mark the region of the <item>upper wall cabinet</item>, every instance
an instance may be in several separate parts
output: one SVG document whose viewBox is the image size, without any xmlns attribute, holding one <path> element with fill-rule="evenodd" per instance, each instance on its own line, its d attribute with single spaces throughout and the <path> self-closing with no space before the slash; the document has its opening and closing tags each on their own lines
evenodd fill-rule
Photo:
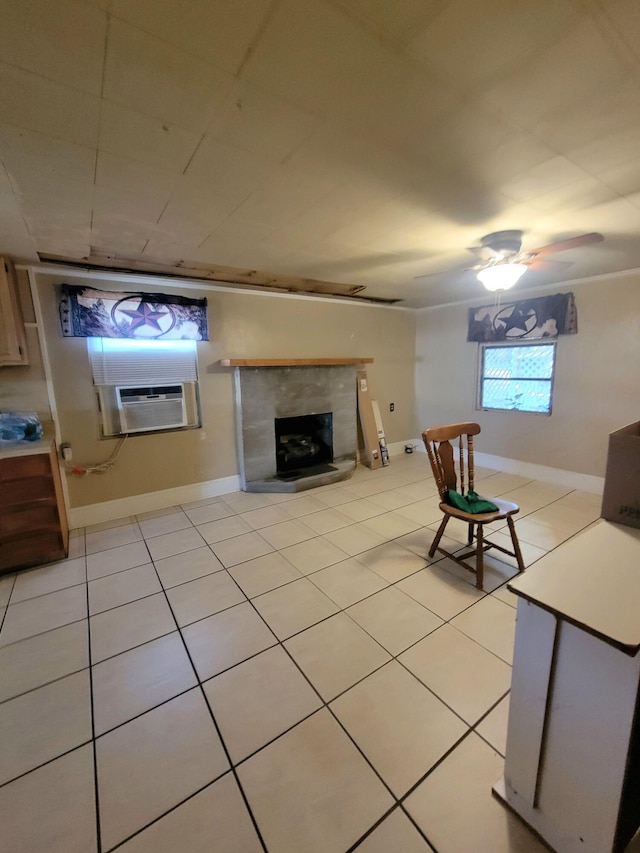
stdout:
<svg viewBox="0 0 640 853">
<path fill-rule="evenodd" d="M 10 259 L 0 257 L 0 366 L 25 365 L 29 363 L 26 345 L 24 323 L 20 306 L 14 267 Z"/>
</svg>

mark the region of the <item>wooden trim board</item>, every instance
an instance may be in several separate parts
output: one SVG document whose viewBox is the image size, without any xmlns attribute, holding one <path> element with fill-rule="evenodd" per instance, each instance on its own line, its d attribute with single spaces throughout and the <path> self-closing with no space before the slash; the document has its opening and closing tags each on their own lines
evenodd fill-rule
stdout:
<svg viewBox="0 0 640 853">
<path fill-rule="evenodd" d="M 373 362 L 373 358 L 321 358 L 279 359 L 251 359 L 229 358 L 220 360 L 221 367 L 266 367 L 289 366 L 332 366 L 365 364 Z"/>
</svg>

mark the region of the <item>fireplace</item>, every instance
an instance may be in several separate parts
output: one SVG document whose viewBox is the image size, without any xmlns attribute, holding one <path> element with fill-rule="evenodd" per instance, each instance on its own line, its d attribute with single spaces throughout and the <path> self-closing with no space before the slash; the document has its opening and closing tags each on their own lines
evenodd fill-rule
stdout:
<svg viewBox="0 0 640 853">
<path fill-rule="evenodd" d="M 330 471 L 336 469 L 328 464 L 333 461 L 333 415 L 330 413 L 310 414 L 293 417 L 275 418 L 275 431 L 277 475 L 283 479 L 292 479 Z"/>
<path fill-rule="evenodd" d="M 242 490 L 252 492 L 296 492 L 340 481 L 351 476 L 356 467 L 357 445 L 357 404 L 355 364 L 371 359 L 325 359 L 314 362 L 274 364 L 227 360 L 222 364 L 234 367 L 236 426 L 239 472 Z"/>
</svg>

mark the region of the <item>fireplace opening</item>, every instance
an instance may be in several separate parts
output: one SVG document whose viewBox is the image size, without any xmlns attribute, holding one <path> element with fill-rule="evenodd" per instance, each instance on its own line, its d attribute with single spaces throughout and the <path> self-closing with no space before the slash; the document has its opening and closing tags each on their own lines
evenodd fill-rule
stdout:
<svg viewBox="0 0 640 853">
<path fill-rule="evenodd" d="M 282 479 L 296 479 L 300 477 L 337 470 L 330 464 L 333 460 L 333 414 L 325 413 L 275 419 L 275 431 L 277 476 Z"/>
</svg>

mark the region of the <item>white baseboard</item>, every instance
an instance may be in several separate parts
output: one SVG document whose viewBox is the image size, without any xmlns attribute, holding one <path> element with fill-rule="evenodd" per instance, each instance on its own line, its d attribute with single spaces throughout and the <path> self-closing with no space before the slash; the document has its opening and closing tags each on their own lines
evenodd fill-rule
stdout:
<svg viewBox="0 0 640 853">
<path fill-rule="evenodd" d="M 69 509 L 69 526 L 73 529 L 172 506 L 222 495 L 240 490 L 240 478 L 236 475 L 230 477 L 109 501 Z M 601 495 L 604 487 L 604 478 L 526 462 L 479 452 L 475 452 L 475 460 L 478 465 L 535 479 L 557 483 L 566 487 Z M 391 456 L 404 454 L 405 445 L 413 445 L 413 452 L 426 453 L 422 439 L 411 439 L 387 445 Z"/>
<path fill-rule="evenodd" d="M 168 507 L 200 500 L 234 492 L 240 490 L 240 481 L 238 475 L 228 477 L 129 497 L 69 509 L 69 526 L 73 529 Z"/>
<path fill-rule="evenodd" d="M 569 488 L 602 495 L 604 487 L 604 478 L 532 463 L 475 451 L 474 456 L 476 464 L 485 467 L 530 478 L 556 483 Z M 405 442 L 394 443 L 390 446 L 392 454 L 403 452 L 405 444 L 414 444 L 414 452 L 427 453 L 422 440 L 413 439 Z"/>
<path fill-rule="evenodd" d="M 604 487 L 604 478 L 526 462 L 480 452 L 474 454 L 476 464 L 506 472 L 541 480 L 556 483 L 569 488 L 602 495 Z"/>
</svg>

